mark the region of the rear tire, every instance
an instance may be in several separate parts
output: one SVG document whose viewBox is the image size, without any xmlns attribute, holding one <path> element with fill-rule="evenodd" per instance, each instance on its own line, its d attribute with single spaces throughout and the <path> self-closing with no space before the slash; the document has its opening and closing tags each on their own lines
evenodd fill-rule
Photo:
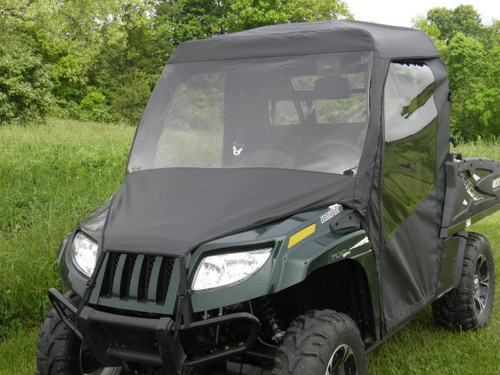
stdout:
<svg viewBox="0 0 500 375">
<path fill-rule="evenodd" d="M 360 375 L 366 375 L 365 348 L 358 329 L 353 320 L 344 314 L 329 310 L 313 310 L 297 318 L 288 329 L 277 352 L 273 374 L 278 375 L 333 375 L 337 374 Z"/>
<path fill-rule="evenodd" d="M 432 307 L 434 317 L 437 323 L 443 326 L 454 329 L 473 331 L 485 326 L 489 320 L 491 313 L 495 291 L 495 279 L 494 260 L 491 246 L 485 237 L 476 233 L 469 233 L 469 237 L 465 249 L 462 273 L 458 287 L 452 290 L 433 303 Z"/>
</svg>

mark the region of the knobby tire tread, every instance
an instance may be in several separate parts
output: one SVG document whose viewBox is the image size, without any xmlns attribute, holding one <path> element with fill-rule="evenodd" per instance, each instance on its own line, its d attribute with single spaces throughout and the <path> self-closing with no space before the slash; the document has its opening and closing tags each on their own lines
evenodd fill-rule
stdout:
<svg viewBox="0 0 500 375">
<path fill-rule="evenodd" d="M 364 370 L 365 364 L 364 355 L 364 347 L 357 326 L 347 315 L 330 310 L 314 310 L 306 313 L 298 317 L 291 325 L 283 339 L 282 343 L 277 351 L 275 359 L 275 365 L 273 371 L 273 375 L 323 375 L 329 361 L 330 356 L 334 349 L 330 344 L 337 333 L 347 331 L 351 332 L 357 345 L 353 345 L 361 349 L 362 354 L 357 350 L 357 357 L 362 365 L 359 374 L 365 374 Z"/>
<path fill-rule="evenodd" d="M 471 232 L 466 245 L 460 281 L 458 287 L 452 290 L 432 304 L 433 315 L 437 323 L 442 326 L 456 330 L 471 331 L 477 330 L 487 323 L 493 302 L 494 289 L 494 264 L 492 260 L 491 246 L 486 238 L 480 234 Z M 490 274 L 490 278 L 493 278 L 492 284 L 493 288 L 489 290 L 489 299 L 487 309 L 485 317 L 479 317 L 475 308 L 473 285 L 477 259 L 482 253 L 488 262 Z"/>
</svg>

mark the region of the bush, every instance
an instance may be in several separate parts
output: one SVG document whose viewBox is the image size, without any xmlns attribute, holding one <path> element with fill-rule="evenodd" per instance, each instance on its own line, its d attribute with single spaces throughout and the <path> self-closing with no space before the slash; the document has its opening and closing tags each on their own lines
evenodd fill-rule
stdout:
<svg viewBox="0 0 500 375">
<path fill-rule="evenodd" d="M 12 43 L 9 46 L 4 43 L 0 43 L 0 124 L 13 120 L 18 120 L 23 122 L 42 117 L 47 113 L 52 102 L 50 72 L 51 66 L 47 64 L 43 64 L 41 58 L 33 53 L 31 49 L 20 43 Z"/>
<path fill-rule="evenodd" d="M 87 89 L 88 93 L 86 95 L 81 101 L 79 107 L 79 114 L 78 118 L 83 121 L 96 121 L 111 122 L 116 119 L 112 115 L 109 107 L 106 102 L 106 96 L 98 89 L 90 85 Z"/>
<path fill-rule="evenodd" d="M 151 91 L 147 81 L 145 78 L 136 78 L 126 83 L 118 89 L 117 89 L 112 98 L 112 105 L 113 113 L 117 115 L 123 121 L 127 123 L 136 124 L 139 120 L 150 96 Z"/>
</svg>

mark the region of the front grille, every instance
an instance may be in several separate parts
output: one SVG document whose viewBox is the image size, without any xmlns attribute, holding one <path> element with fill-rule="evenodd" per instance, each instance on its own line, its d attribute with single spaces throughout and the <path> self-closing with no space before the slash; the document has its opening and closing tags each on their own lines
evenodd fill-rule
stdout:
<svg viewBox="0 0 500 375">
<path fill-rule="evenodd" d="M 99 293 L 99 297 L 117 299 L 142 303 L 155 303 L 158 305 L 164 305 L 174 266 L 175 258 L 149 255 L 125 254 L 114 252 L 108 252 L 105 262 L 103 282 Z"/>
<path fill-rule="evenodd" d="M 110 347 L 126 349 L 144 353 L 159 354 L 158 346 L 154 331 L 148 331 L 135 329 L 125 328 L 110 327 L 102 326 L 102 331 L 108 340 Z"/>
</svg>

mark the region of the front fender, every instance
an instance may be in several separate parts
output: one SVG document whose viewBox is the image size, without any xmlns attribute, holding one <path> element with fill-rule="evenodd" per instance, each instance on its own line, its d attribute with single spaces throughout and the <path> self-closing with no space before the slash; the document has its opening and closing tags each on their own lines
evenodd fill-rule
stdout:
<svg viewBox="0 0 500 375">
<path fill-rule="evenodd" d="M 368 268 L 367 277 L 374 290 L 378 290 L 378 282 L 372 250 L 365 231 L 360 230 L 341 236 L 336 236 L 327 231 L 319 232 L 317 236 L 311 236 L 311 239 L 290 249 L 286 246 L 288 242 L 284 236 L 277 240 L 274 253 L 265 266 L 248 279 L 236 285 L 192 294 L 192 305 L 195 312 L 217 308 L 246 301 L 252 299 L 275 293 L 300 283 L 316 270 L 334 263 L 350 259 L 362 264 L 363 268 Z M 192 266 L 196 264 L 196 259 L 192 259 Z"/>
<path fill-rule="evenodd" d="M 318 269 L 343 260 L 352 259 L 356 260 L 366 252 L 371 252 L 371 246 L 366 233 L 364 230 L 359 230 L 340 237 L 328 233 L 290 252 L 283 257 L 283 262 L 281 276 L 279 282 L 276 287 L 276 292 L 282 290 L 299 283 L 306 279 L 308 275 Z"/>
</svg>

